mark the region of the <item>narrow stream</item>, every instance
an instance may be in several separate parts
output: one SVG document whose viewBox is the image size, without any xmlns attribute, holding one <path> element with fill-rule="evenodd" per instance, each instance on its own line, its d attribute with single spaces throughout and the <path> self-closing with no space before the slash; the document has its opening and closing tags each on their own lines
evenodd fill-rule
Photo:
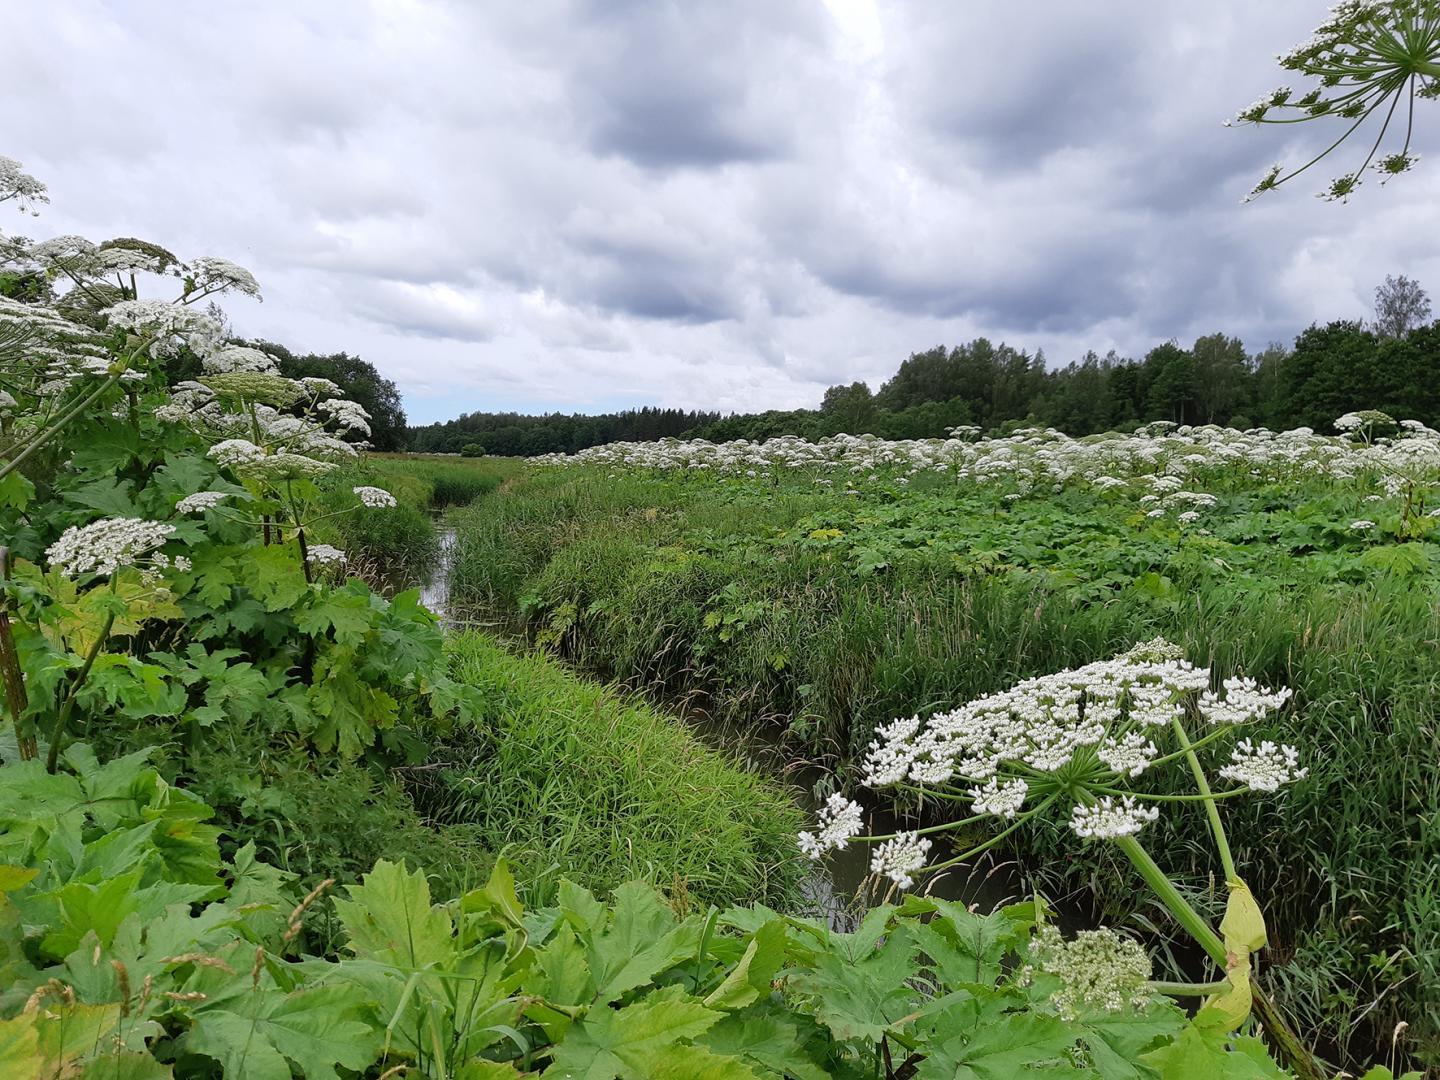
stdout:
<svg viewBox="0 0 1440 1080">
<path fill-rule="evenodd" d="M 673 710 L 705 744 L 736 757 L 755 772 L 768 775 L 794 792 L 800 804 L 813 814 L 824 800 L 819 791 L 824 774 L 818 769 L 798 770 L 793 767 L 790 754 L 776 732 L 755 729 L 737 730 L 732 726 L 719 724 L 699 710 Z M 809 914 L 826 919 L 835 929 L 849 930 L 867 906 L 886 900 L 886 881 L 877 882 L 869 871 L 869 846 L 852 844 L 847 850 L 832 852 L 801 885 Z M 939 874 L 925 883 L 921 893 L 976 906 L 985 912 L 1028 895 L 1023 875 L 1016 863 L 983 858 L 975 864 Z M 448 629 L 464 623 L 451 608 L 449 582 L 457 534 L 456 528 L 442 525 L 438 528 L 439 546 L 436 562 L 421 590 L 421 601 Z M 915 826 L 884 806 L 874 806 L 867 817 L 870 831 L 883 834 Z"/>
<path fill-rule="evenodd" d="M 421 603 L 439 618 L 442 626 L 450 626 L 449 597 L 449 579 L 457 533 L 455 528 L 442 525 L 437 530 L 439 545 L 435 562 L 421 590 Z"/>
</svg>

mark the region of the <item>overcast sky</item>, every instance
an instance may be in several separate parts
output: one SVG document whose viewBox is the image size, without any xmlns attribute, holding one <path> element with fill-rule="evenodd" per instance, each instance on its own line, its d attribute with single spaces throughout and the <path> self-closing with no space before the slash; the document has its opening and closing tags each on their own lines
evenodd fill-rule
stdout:
<svg viewBox="0 0 1440 1080">
<path fill-rule="evenodd" d="M 50 185 L 52 202 L 40 219 L 0 223 L 31 235 L 142 236 L 186 256 L 221 255 L 252 269 L 266 298 L 226 305 L 237 331 L 309 351 L 357 351 L 400 385 L 412 423 L 493 409 L 592 411 L 646 404 L 745 410 L 817 404 L 826 385 L 865 378 L 876 388 L 910 352 L 985 335 L 1068 363 L 1089 348 L 1139 355 L 1159 341 L 1225 330 L 1256 350 L 1317 320 L 1368 315 L 1373 287 L 1388 272 L 1405 272 L 1440 292 L 1440 163 L 1429 161 L 1384 189 L 1372 180 L 1347 207 L 1313 198 L 1325 180 L 1359 164 L 1347 159 L 1245 207 L 1238 201 L 1272 161 L 1291 161 L 1330 128 L 1226 129 L 1220 121 L 1284 79 L 1274 60 L 1325 16 L 1327 0 L 1104 0 L 755 0 L 594 0 L 236 0 L 207 4 L 137 0 L 5 0 L 6 94 L 0 149 Z"/>
</svg>

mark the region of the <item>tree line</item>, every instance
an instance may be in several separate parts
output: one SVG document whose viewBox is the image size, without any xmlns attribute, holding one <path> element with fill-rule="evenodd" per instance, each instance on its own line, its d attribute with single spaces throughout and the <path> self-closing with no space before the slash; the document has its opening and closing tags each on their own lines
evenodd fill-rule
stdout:
<svg viewBox="0 0 1440 1080">
<path fill-rule="evenodd" d="M 487 454 L 507 456 L 532 456 L 555 452 L 570 453 L 593 446 L 619 441 L 653 441 L 665 438 L 687 436 L 721 420 L 720 412 L 690 411 L 671 408 L 647 407 L 596 415 L 554 413 L 541 415 L 484 412 L 466 413 L 451 421 L 409 428 L 406 448 L 413 452 Z"/>
<path fill-rule="evenodd" d="M 864 381 L 829 387 L 818 408 L 727 415 L 671 409 L 643 409 L 598 416 L 471 413 L 450 422 L 409 429 L 410 450 L 525 455 L 573 451 L 613 441 L 644 441 L 670 437 L 701 437 L 717 441 L 796 435 L 811 439 L 842 433 L 868 433 L 890 439 L 943 437 L 954 428 L 969 426 L 994 435 L 1030 425 L 1050 426 L 1076 436 L 1112 430 L 1130 430 L 1152 421 L 1281 429 L 1305 426 L 1328 432 L 1336 416 L 1367 407 L 1440 427 L 1440 322 L 1428 323 L 1431 308 L 1423 289 L 1410 279 L 1390 277 L 1376 292 L 1376 317 L 1370 322 L 1339 320 L 1306 328 L 1289 348 L 1277 343 L 1251 354 L 1240 339 L 1220 332 L 1200 337 L 1187 347 L 1172 340 L 1158 345 L 1138 359 L 1089 352 L 1080 360 L 1052 370 L 1041 351 L 1031 353 L 985 339 L 911 354 L 875 392 Z"/>
</svg>

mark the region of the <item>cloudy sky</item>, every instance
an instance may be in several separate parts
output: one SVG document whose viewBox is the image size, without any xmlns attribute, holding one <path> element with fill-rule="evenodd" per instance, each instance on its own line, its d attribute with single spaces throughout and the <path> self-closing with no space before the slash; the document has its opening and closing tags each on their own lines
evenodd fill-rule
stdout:
<svg viewBox="0 0 1440 1080">
<path fill-rule="evenodd" d="M 983 334 L 1067 362 L 1091 348 L 1139 355 L 1158 341 L 1224 330 L 1257 349 L 1318 319 L 1365 316 L 1375 282 L 1403 271 L 1440 291 L 1440 172 L 1432 161 L 1384 189 L 1372 182 L 1346 207 L 1313 198 L 1324 180 L 1358 164 L 1347 159 L 1245 207 L 1238 202 L 1271 161 L 1293 161 L 1329 128 L 1227 129 L 1219 121 L 1282 80 L 1273 56 L 1304 38 L 1329 6 L 1325 1 L 986 0 L 237 0 L 201 5 L 155 0 L 6 0 L 7 94 L 0 149 L 50 185 L 53 204 L 24 231 L 151 238 L 185 257 L 213 253 L 249 266 L 265 288 L 265 303 L 230 302 L 235 329 L 307 351 L 358 351 L 399 384 L 413 423 L 490 409 L 597 411 L 646 403 L 743 410 L 816 404 L 826 385 L 865 378 L 876 388 L 910 352 Z"/>
</svg>

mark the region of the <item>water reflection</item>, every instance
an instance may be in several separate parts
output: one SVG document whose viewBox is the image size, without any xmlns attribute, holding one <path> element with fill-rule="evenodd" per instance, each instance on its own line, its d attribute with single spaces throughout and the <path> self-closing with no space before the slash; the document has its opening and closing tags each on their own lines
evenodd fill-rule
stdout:
<svg viewBox="0 0 1440 1080">
<path fill-rule="evenodd" d="M 421 603 L 440 618 L 442 625 L 449 625 L 449 581 L 457 533 L 453 527 L 443 527 L 438 530 L 438 546 L 436 558 L 430 572 L 428 579 L 421 589 Z"/>
</svg>

